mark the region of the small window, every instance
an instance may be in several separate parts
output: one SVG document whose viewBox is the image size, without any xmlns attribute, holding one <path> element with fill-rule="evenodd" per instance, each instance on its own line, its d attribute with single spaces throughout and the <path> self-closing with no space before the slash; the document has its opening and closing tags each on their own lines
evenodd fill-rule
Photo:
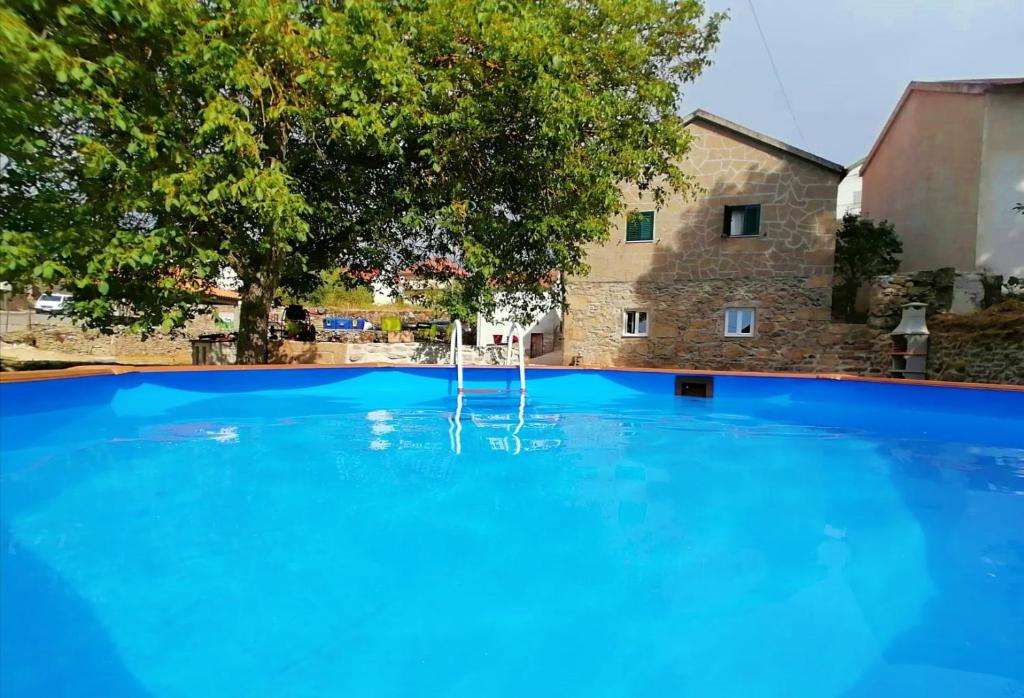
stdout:
<svg viewBox="0 0 1024 698">
<path fill-rule="evenodd" d="M 755 310 L 751 308 L 728 308 L 725 314 L 725 336 L 730 337 L 750 337 L 754 335 L 755 319 Z"/>
<path fill-rule="evenodd" d="M 629 213 L 627 217 L 626 234 L 626 242 L 651 242 L 654 238 L 654 211 L 637 212 L 635 211 Z"/>
<path fill-rule="evenodd" d="M 624 311 L 622 336 L 633 337 L 646 337 L 648 334 L 648 313 L 644 311 L 630 310 Z"/>
<path fill-rule="evenodd" d="M 732 206 L 725 206 L 723 235 L 727 237 L 734 237 L 755 236 L 759 235 L 760 215 L 760 204 Z"/>
</svg>

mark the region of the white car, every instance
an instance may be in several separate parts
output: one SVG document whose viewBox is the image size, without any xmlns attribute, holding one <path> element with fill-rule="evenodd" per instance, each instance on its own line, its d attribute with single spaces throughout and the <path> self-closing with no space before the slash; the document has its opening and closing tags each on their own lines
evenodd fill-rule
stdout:
<svg viewBox="0 0 1024 698">
<path fill-rule="evenodd" d="M 66 303 L 71 300 L 72 294 L 56 293 L 41 295 L 34 305 L 34 309 L 38 312 L 53 314 L 59 313 L 63 311 Z"/>
</svg>

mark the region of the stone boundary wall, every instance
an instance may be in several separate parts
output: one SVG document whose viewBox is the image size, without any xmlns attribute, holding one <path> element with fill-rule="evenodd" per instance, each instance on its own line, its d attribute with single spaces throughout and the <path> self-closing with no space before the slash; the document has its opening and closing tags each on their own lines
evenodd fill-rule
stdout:
<svg viewBox="0 0 1024 698">
<path fill-rule="evenodd" d="M 990 337 L 961 333 L 933 334 L 930 338 L 927 374 L 929 379 L 947 381 L 992 383 L 1012 385 L 1024 385 L 1024 339 L 1012 342 Z"/>
<path fill-rule="evenodd" d="M 867 325 L 833 323 L 821 318 L 824 309 L 788 304 L 775 311 L 766 306 L 758 336 L 752 340 L 720 338 L 720 299 L 713 288 L 709 295 L 713 307 L 706 317 L 676 318 L 685 329 L 677 340 L 664 337 L 654 356 L 639 352 L 642 340 L 624 340 L 616 334 L 610 339 L 599 324 L 590 323 L 583 328 L 583 340 L 593 332 L 597 341 L 610 341 L 611 356 L 583 355 L 585 364 L 691 369 L 839 373 L 868 376 L 889 376 L 891 341 L 887 330 Z M 1010 300 L 970 314 L 938 313 L 929 315 L 930 341 L 928 378 L 938 380 L 1024 385 L 1024 303 Z M 158 333 L 146 340 L 129 333 L 102 334 L 96 330 L 83 330 L 66 321 L 56 320 L 27 329 L 13 330 L 2 335 L 3 342 L 26 344 L 43 350 L 129 363 L 191 364 L 192 357 L 188 335 Z M 418 342 L 370 343 L 282 341 L 274 344 L 272 363 L 352 364 L 357 363 L 448 363 L 447 342 Z M 504 347 L 466 347 L 463 351 L 466 364 L 503 364 Z M 658 316 L 670 311 L 679 298 L 666 294 L 652 306 L 652 339 L 656 339 Z M 610 289 L 608 298 L 595 291 L 592 302 L 619 307 L 630 298 L 620 289 Z M 771 293 L 788 295 L 790 301 L 814 290 L 783 284 Z M 215 330 L 211 319 L 200 318 L 189 325 L 190 336 Z M 891 284 L 878 288 L 903 288 L 886 296 L 905 302 L 911 285 Z M 621 343 L 636 353 L 622 358 L 617 353 Z M 613 322 L 619 323 L 617 309 Z"/>
<path fill-rule="evenodd" d="M 400 318 L 404 326 L 412 326 L 418 323 L 447 318 L 440 316 L 434 311 L 420 309 L 410 310 L 385 310 L 349 309 L 326 307 L 323 314 L 310 314 L 311 320 L 318 330 L 322 330 L 322 324 L 325 317 L 346 317 L 366 319 L 376 327 L 380 327 L 382 318 L 396 316 Z"/>
<path fill-rule="evenodd" d="M 118 330 L 106 335 L 95 329 L 85 329 L 65 320 L 52 320 L 26 328 L 14 329 L 2 334 L 2 340 L 7 343 L 28 345 L 42 350 L 108 359 L 116 359 L 123 363 L 139 362 L 144 363 L 190 364 L 192 359 L 189 337 L 217 330 L 212 318 L 202 317 L 190 321 L 186 331 L 170 333 L 158 332 L 144 339 L 141 335 Z"/>
<path fill-rule="evenodd" d="M 981 272 L 956 272 L 952 267 L 934 270 L 878 276 L 871 280 L 867 324 L 874 328 L 888 331 L 896 327 L 901 317 L 903 305 L 910 302 L 922 302 L 928 304 L 928 317 L 944 312 L 969 313 L 984 309 L 998 302 L 1001 297 L 1002 277 Z"/>
<path fill-rule="evenodd" d="M 413 342 L 360 344 L 333 342 L 304 342 L 285 340 L 273 344 L 270 363 L 290 364 L 295 363 L 319 364 L 385 363 L 408 364 L 412 363 L 429 364 L 447 364 L 449 360 L 449 344 L 439 342 Z M 465 364 L 504 365 L 505 347 L 487 347 L 483 348 L 464 346 L 462 356 Z M 513 360 L 517 360 L 517 354 L 513 353 Z"/>
<path fill-rule="evenodd" d="M 1009 300 L 980 312 L 967 315 L 943 314 L 928 320 L 930 333 L 927 372 L 930 379 L 954 381 L 997 383 L 1024 386 L 1024 301 Z"/>
</svg>

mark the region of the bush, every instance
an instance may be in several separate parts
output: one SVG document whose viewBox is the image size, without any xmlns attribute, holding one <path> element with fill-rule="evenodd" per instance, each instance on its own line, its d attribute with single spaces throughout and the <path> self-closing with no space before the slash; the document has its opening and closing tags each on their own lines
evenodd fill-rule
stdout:
<svg viewBox="0 0 1024 698">
<path fill-rule="evenodd" d="M 834 267 L 835 285 L 833 295 L 833 314 L 839 318 L 854 319 L 857 291 L 864 282 L 876 276 L 895 272 L 899 266 L 898 256 L 902 251 L 902 245 L 892 225 L 884 220 L 877 223 L 856 213 L 843 215 L 842 225 L 836 232 L 835 260 Z"/>
<path fill-rule="evenodd" d="M 401 319 L 397 316 L 386 316 L 381 319 L 380 329 L 387 332 L 397 332 L 401 331 L 402 327 Z"/>
</svg>

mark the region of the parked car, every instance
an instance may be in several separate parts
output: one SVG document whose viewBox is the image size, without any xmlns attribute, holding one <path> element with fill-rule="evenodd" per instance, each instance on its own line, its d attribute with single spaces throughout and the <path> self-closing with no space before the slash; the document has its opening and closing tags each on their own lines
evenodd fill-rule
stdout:
<svg viewBox="0 0 1024 698">
<path fill-rule="evenodd" d="M 72 299 L 72 294 L 56 293 L 44 294 L 39 297 L 34 305 L 34 309 L 38 312 L 52 314 L 58 314 L 64 311 L 66 303 Z"/>
</svg>

